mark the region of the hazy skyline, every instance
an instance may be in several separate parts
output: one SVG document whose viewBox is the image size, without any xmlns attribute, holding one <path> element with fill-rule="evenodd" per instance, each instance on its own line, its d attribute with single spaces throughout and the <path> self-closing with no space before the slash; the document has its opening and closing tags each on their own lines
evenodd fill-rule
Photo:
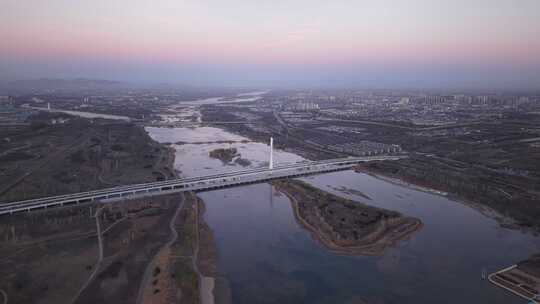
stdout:
<svg viewBox="0 0 540 304">
<path fill-rule="evenodd" d="M 196 1 L 137 1 L 115 0 L 85 1 L 51 0 L 45 1 L 5 0 L 0 3 L 0 79 L 52 77 L 86 77 L 143 82 L 166 82 L 211 85 L 312 85 L 396 87 L 540 87 L 540 0 L 507 1 L 499 0 L 440 1 L 435 0 L 393 1 Z"/>
</svg>

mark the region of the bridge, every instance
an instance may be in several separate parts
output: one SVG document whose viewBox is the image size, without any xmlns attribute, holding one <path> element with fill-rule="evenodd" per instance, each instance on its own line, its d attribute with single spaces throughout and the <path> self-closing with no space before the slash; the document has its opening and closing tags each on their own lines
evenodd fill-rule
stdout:
<svg viewBox="0 0 540 304">
<path fill-rule="evenodd" d="M 27 212 L 49 208 L 95 202 L 110 202 L 148 196 L 168 194 L 189 191 L 204 191 L 269 181 L 275 179 L 297 177 L 312 174 L 346 170 L 362 162 L 400 159 L 407 156 L 402 155 L 354 157 L 334 159 L 319 161 L 305 161 L 297 163 L 274 166 L 273 157 L 273 138 L 270 138 L 270 158 L 268 168 L 256 168 L 211 175 L 198 177 L 182 178 L 156 182 L 121 186 L 71 194 L 62 195 L 5 203 L 0 203 L 0 215 L 13 214 L 19 212 Z"/>
<path fill-rule="evenodd" d="M 400 159 L 406 156 L 372 156 L 370 157 L 356 157 L 318 161 L 313 161 L 275 166 L 271 168 L 258 168 L 198 177 L 174 179 L 165 181 L 121 186 L 85 192 L 42 198 L 0 204 L 0 215 L 13 214 L 19 212 L 25 212 L 49 208 L 93 202 L 111 202 L 140 197 L 176 193 L 186 191 L 205 191 L 269 181 L 274 179 L 298 177 L 313 174 L 346 170 L 362 162 Z"/>
</svg>

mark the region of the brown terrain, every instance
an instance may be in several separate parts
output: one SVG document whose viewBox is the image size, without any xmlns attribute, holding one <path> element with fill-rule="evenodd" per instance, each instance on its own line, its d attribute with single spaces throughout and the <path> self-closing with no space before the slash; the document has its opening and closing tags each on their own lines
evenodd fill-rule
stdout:
<svg viewBox="0 0 540 304">
<path fill-rule="evenodd" d="M 0 288 L 9 298 L 8 303 L 61 303 L 69 302 L 86 280 L 93 270 L 98 258 L 98 244 L 96 234 L 96 221 L 92 216 L 96 209 L 86 206 L 52 210 L 46 213 L 38 212 L 3 217 L 0 223 Z"/>
<path fill-rule="evenodd" d="M 205 277 L 212 278 L 216 276 L 216 264 L 217 254 L 214 242 L 213 233 L 203 219 L 204 203 L 192 193 L 187 193 L 182 207 L 177 210 L 177 214 L 171 225 L 178 235 L 173 238 L 158 252 L 153 261 L 149 266 L 150 274 L 148 279 L 144 280 L 141 286 L 144 286 L 140 303 L 191 303 L 195 304 L 200 303 L 201 296 L 212 294 L 213 290 L 207 288 L 203 281 Z"/>
<path fill-rule="evenodd" d="M 203 201 L 197 197 L 199 207 L 198 211 L 199 219 L 199 244 L 198 267 L 202 275 L 208 277 L 217 277 L 217 250 L 214 237 L 213 232 L 204 219 L 205 206 Z"/>
<path fill-rule="evenodd" d="M 73 193 L 119 185 L 163 180 L 173 176 L 172 165 L 174 154 L 172 150 L 153 141 L 142 128 L 133 124 L 94 119 L 90 120 L 60 114 L 40 113 L 32 117 L 29 125 L 17 130 L 0 130 L 0 138 L 3 142 L 0 146 L 0 201 L 4 202 L 69 193 Z M 64 119 L 63 123 L 52 123 L 53 120 Z"/>
<path fill-rule="evenodd" d="M 53 209 L 2 217 L 0 227 L 0 300 L 7 298 L 9 303 L 168 303 L 173 300 L 182 303 L 199 303 L 202 276 L 213 277 L 216 272 L 216 255 L 212 232 L 203 220 L 204 204 L 193 193 L 132 199 L 114 203 L 99 203 Z M 129 123 L 84 119 L 61 114 L 39 113 L 31 118 L 31 123 L 21 128 L 0 131 L 4 144 L 0 149 L 0 200 L 9 201 L 103 188 L 123 184 L 147 182 L 174 177 L 174 150 L 153 141 L 141 127 Z M 61 123 L 50 122 L 61 119 Z M 206 294 L 213 294 L 210 288 Z"/>
<path fill-rule="evenodd" d="M 4 217 L 0 226 L 0 233 L 2 237 L 1 253 L 3 258 L 0 262 L 0 288 L 9 295 L 9 303 L 133 303 L 144 268 L 159 246 L 167 239 L 168 231 L 161 223 L 171 217 L 171 213 L 166 211 L 175 206 L 177 199 L 173 196 L 164 196 L 148 199 L 141 199 L 105 205 L 78 206 Z M 100 230 L 102 237 L 97 237 Z"/>
<path fill-rule="evenodd" d="M 199 303 L 201 291 L 211 295 L 213 290 L 200 285 L 203 277 L 212 278 L 216 277 L 216 259 L 217 255 L 212 232 L 203 219 L 204 203 L 193 194 L 188 192 L 183 199 L 183 194 L 134 199 L 122 202 L 69 207 L 4 217 L 0 225 L 0 290 L 7 295 L 10 303 L 171 303 Z"/>
<path fill-rule="evenodd" d="M 198 303 L 199 295 L 199 279 L 196 270 L 193 266 L 195 243 L 195 214 L 194 199 L 192 194 L 182 195 L 182 205 L 179 205 L 169 223 L 169 229 L 171 229 L 172 235 L 167 243 L 163 245 L 153 259 L 147 266 L 145 277 L 141 281 L 138 303 Z"/>
<path fill-rule="evenodd" d="M 98 264 L 99 270 L 93 278 L 76 299 L 75 303 L 135 303 L 141 280 L 144 275 L 146 267 L 169 237 L 169 231 L 167 225 L 162 225 L 170 220 L 173 214 L 172 210 L 176 208 L 181 199 L 178 195 L 171 195 L 135 200 L 105 205 L 100 217 L 113 217 L 117 224 L 113 227 L 107 230 L 107 227 L 101 227 L 103 244 L 103 260 Z"/>
<path fill-rule="evenodd" d="M 313 237 L 319 241 L 326 247 L 332 251 L 340 254 L 361 255 L 380 255 L 389 247 L 410 236 L 422 227 L 421 221 L 415 218 L 402 216 L 400 213 L 370 206 L 353 201 L 341 198 L 313 187 L 303 182 L 295 180 L 274 181 L 274 184 L 278 190 L 286 194 L 292 202 L 295 216 L 298 222 L 312 233 Z"/>
</svg>

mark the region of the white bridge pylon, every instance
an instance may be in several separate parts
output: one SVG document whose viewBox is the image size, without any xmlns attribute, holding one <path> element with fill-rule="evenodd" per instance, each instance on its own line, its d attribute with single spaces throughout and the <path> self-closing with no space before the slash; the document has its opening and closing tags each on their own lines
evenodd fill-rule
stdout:
<svg viewBox="0 0 540 304">
<path fill-rule="evenodd" d="M 406 155 L 397 155 L 393 156 L 376 156 L 354 157 L 314 161 L 307 161 L 291 164 L 281 164 L 274 167 L 272 162 L 271 168 L 256 168 L 204 176 L 175 179 L 148 183 L 127 185 L 76 193 L 11 202 L 0 203 L 0 215 L 4 215 L 27 211 L 31 211 L 69 205 L 96 202 L 106 203 L 139 197 L 159 195 L 189 191 L 207 191 L 230 187 L 259 183 L 278 178 L 292 178 L 312 174 L 316 174 L 350 169 L 361 162 L 389 160 L 396 160 L 407 157 Z"/>
<path fill-rule="evenodd" d="M 271 170 L 273 170 L 273 141 L 273 137 L 270 137 L 270 151 L 269 168 Z"/>
</svg>

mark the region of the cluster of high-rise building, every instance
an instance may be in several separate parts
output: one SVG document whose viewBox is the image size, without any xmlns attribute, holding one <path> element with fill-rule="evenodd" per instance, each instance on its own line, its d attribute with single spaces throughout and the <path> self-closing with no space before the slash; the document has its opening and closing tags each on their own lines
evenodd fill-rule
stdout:
<svg viewBox="0 0 540 304">
<path fill-rule="evenodd" d="M 402 152 L 402 148 L 398 145 L 394 144 L 387 144 L 365 140 L 357 142 L 353 142 L 333 145 L 328 145 L 327 148 L 334 151 L 355 155 L 360 156 L 369 156 L 383 154 L 396 154 Z"/>
<path fill-rule="evenodd" d="M 299 102 L 288 105 L 286 108 L 291 111 L 308 111 L 319 110 L 320 108 L 318 104 L 313 102 Z"/>
</svg>

